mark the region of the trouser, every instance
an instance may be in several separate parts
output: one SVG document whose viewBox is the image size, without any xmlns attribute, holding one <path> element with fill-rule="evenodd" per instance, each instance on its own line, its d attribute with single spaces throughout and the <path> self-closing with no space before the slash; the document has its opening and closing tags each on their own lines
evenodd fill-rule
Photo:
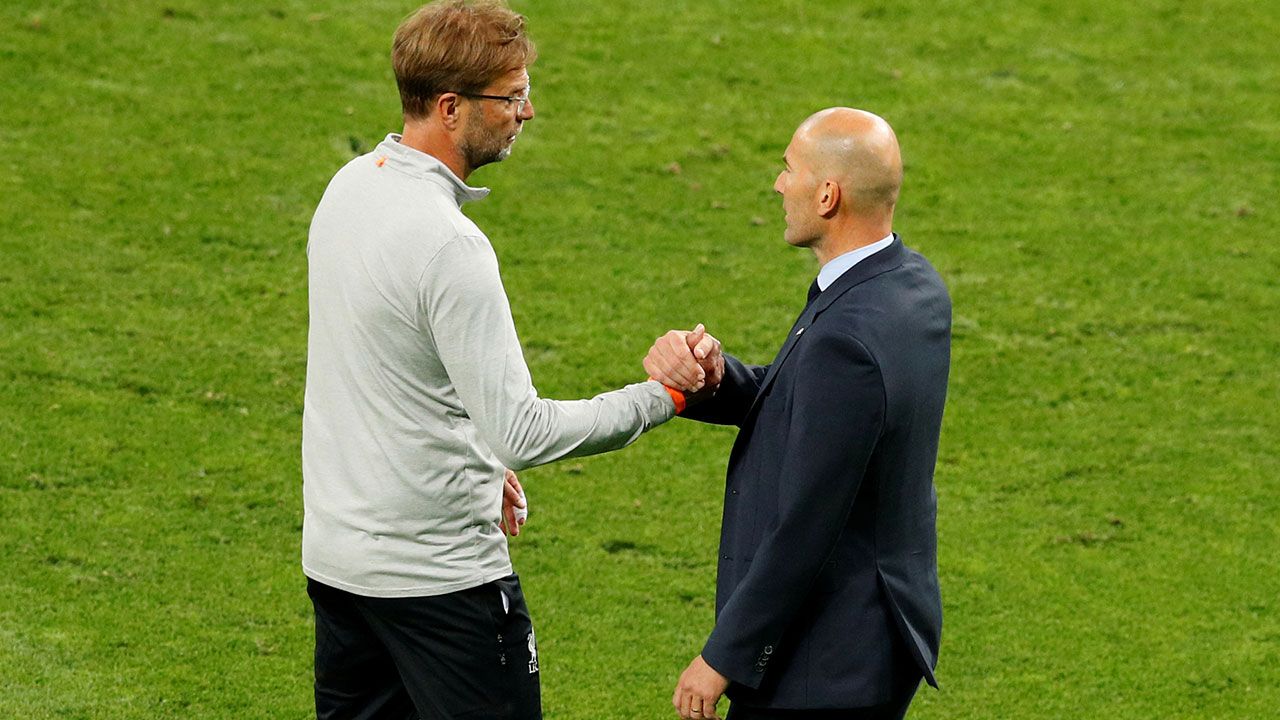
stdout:
<svg viewBox="0 0 1280 720">
<path fill-rule="evenodd" d="M 765 709 L 731 705 L 725 720 L 903 720 L 920 682 L 916 681 L 902 684 L 891 699 L 885 703 L 871 707 L 845 709 L 799 710 L 787 710 Z"/>
<path fill-rule="evenodd" d="M 307 589 L 315 611 L 315 697 L 317 720 L 541 720 L 538 662 L 534 632 L 516 574 L 490 583 L 437 597 L 375 598 L 357 595 L 308 579 Z"/>
</svg>

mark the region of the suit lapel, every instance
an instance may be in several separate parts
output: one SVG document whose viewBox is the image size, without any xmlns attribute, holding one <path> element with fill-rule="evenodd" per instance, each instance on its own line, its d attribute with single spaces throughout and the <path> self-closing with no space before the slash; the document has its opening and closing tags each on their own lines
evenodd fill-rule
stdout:
<svg viewBox="0 0 1280 720">
<path fill-rule="evenodd" d="M 771 364 L 761 384 L 751 409 L 753 410 L 774 380 L 781 366 L 818 314 L 817 306 L 822 296 L 808 305 L 794 324 L 786 340 Z"/>
<path fill-rule="evenodd" d="M 895 232 L 893 244 L 861 261 L 838 278 L 810 304 L 805 309 L 797 320 L 762 382 L 747 416 L 748 421 L 752 418 L 757 407 L 787 358 L 802 339 L 806 331 L 817 320 L 818 316 L 842 295 L 864 281 L 900 266 L 906 257 L 906 249 Z"/>
</svg>

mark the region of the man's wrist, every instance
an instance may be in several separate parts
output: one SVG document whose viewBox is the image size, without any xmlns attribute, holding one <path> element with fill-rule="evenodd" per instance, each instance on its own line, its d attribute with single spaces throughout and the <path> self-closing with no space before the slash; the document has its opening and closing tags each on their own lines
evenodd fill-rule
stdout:
<svg viewBox="0 0 1280 720">
<path fill-rule="evenodd" d="M 675 414 L 679 415 L 687 408 L 687 400 L 685 394 L 681 391 L 668 385 L 662 384 L 663 389 L 668 393 L 674 404 L 675 408 Z M 653 378 L 648 378 L 651 380 L 658 381 Z"/>
</svg>

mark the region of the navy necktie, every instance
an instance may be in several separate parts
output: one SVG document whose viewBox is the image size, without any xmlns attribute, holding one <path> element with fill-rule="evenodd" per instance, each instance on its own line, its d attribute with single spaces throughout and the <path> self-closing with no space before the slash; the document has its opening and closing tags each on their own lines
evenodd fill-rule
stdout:
<svg viewBox="0 0 1280 720">
<path fill-rule="evenodd" d="M 806 305 L 810 304 L 818 297 L 821 292 L 819 285 L 816 279 L 815 279 L 809 288 L 808 293 L 808 297 Z"/>
</svg>

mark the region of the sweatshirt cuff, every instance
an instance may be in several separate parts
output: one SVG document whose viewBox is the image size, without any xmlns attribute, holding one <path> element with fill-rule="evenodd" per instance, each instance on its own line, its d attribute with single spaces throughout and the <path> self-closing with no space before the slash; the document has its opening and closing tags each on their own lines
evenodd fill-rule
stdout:
<svg viewBox="0 0 1280 720">
<path fill-rule="evenodd" d="M 686 409 L 687 405 L 685 394 L 679 390 L 663 384 L 662 387 L 667 392 L 674 404 L 675 408 L 675 414 L 680 415 Z M 655 378 L 648 378 L 652 380 L 656 382 Z"/>
</svg>

